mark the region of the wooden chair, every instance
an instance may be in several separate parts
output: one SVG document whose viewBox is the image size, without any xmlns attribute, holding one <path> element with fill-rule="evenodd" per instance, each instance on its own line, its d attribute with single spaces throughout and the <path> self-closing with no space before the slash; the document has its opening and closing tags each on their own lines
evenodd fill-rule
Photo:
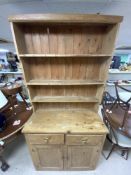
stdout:
<svg viewBox="0 0 131 175">
<path fill-rule="evenodd" d="M 117 84 L 119 83 L 115 83 L 116 97 L 116 99 L 114 103 L 110 109 L 111 111 L 114 106 L 116 106 L 117 108 L 118 105 L 122 107 L 125 112 L 123 120 L 121 124 L 120 129 L 123 129 L 121 130 L 125 129 L 124 126 L 126 119 L 127 119 L 130 108 L 131 102 L 131 90 L 129 90 L 119 85 Z"/>
<path fill-rule="evenodd" d="M 110 107 L 115 100 L 114 97 L 110 96 L 111 95 L 107 92 L 104 92 L 103 98 L 102 101 L 102 106 L 101 113 L 102 111 L 103 120 L 109 131 L 109 134 L 107 136 L 108 141 L 111 143 L 111 148 L 108 155 L 106 156 L 104 155 L 105 158 L 108 159 L 115 148 L 119 148 L 122 151 L 121 154 L 124 158 L 124 155 L 126 160 L 128 159 L 128 155 L 129 151 L 131 148 L 131 138 L 128 137 L 129 135 L 123 131 L 119 129 L 119 125 L 118 127 L 115 122 L 114 123 L 112 117 L 113 113 L 114 112 L 110 113 Z M 118 109 L 119 111 L 119 108 Z M 131 126 L 130 127 L 131 129 Z"/>
<path fill-rule="evenodd" d="M 16 114 L 15 111 L 15 107 L 12 100 L 13 97 L 16 98 L 16 94 L 19 94 L 21 97 L 26 107 L 28 107 L 29 106 L 24 97 L 22 93 L 22 86 L 14 83 L 9 82 L 9 83 L 6 84 L 2 89 L 2 91 L 7 98 L 11 105 L 14 113 L 13 112 L 14 116 Z M 17 100 L 16 101 L 17 103 Z"/>
<path fill-rule="evenodd" d="M 9 103 L 7 99 L 3 93 L 4 92 L 0 91 L 0 113 L 2 113 L 7 109 L 10 107 Z M 3 171 L 8 169 L 9 167 L 9 166 L 5 161 L 2 156 L 0 156 L 0 160 L 2 163 L 1 168 Z M 0 154 L 2 152 L 3 148 L 3 143 L 2 145 L 3 141 L 2 143 L 0 138 Z"/>
<path fill-rule="evenodd" d="M 32 109 L 27 108 L 27 103 L 25 106 L 25 101 L 20 103 L 17 101 L 14 91 L 11 96 L 11 93 L 6 97 L 4 93 L 0 91 L 2 95 L 2 97 L 0 97 L 1 99 L 3 96 L 3 101 L 5 101 L 5 103 L 3 103 L 3 107 L 1 104 L 0 112 L 4 114 L 6 117 L 6 128 L 1 132 L 0 133 L 0 142 L 3 143 L 4 143 L 4 145 L 0 145 L 0 155 L 5 150 L 6 146 L 7 145 L 21 133 L 21 130 L 31 115 L 32 113 Z M 1 169 L 2 171 L 6 171 L 9 167 L 9 166 L 6 162 L 2 156 L 0 156 L 0 161 L 2 162 Z M 13 125 L 15 121 L 17 121 L 20 120 L 20 124 L 18 125 Z M 12 92 L 12 91 L 10 88 L 11 92 Z M 9 94 L 9 91 L 8 92 Z"/>
</svg>

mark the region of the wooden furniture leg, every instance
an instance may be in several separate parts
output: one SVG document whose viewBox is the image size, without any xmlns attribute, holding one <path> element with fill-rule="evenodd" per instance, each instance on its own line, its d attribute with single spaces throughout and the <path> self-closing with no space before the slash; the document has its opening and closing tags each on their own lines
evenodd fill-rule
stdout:
<svg viewBox="0 0 131 175">
<path fill-rule="evenodd" d="M 115 144 L 113 144 L 111 149 L 107 157 L 105 155 L 102 151 L 102 153 L 106 160 L 108 160 L 108 159 L 113 151 L 115 147 Z"/>
<path fill-rule="evenodd" d="M 26 106 L 27 107 L 29 107 L 27 102 L 26 101 L 22 93 L 20 91 L 19 93 Z"/>
<path fill-rule="evenodd" d="M 129 153 L 129 149 L 127 148 L 128 149 L 124 148 L 126 149 L 122 150 L 121 155 L 126 161 L 128 158 Z"/>
<path fill-rule="evenodd" d="M 16 115 L 16 113 L 15 109 L 14 104 L 11 97 L 8 98 L 12 108 L 13 114 Z"/>
<path fill-rule="evenodd" d="M 3 152 L 4 147 L 0 145 L 0 161 L 2 164 L 1 165 L 1 169 L 2 171 L 6 171 L 9 167 L 9 166 L 6 162 L 1 154 L 2 150 Z"/>
</svg>

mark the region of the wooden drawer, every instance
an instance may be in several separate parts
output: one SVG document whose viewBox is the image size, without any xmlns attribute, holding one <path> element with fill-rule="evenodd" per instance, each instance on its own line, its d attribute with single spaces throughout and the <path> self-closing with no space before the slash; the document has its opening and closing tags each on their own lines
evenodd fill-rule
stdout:
<svg viewBox="0 0 131 175">
<path fill-rule="evenodd" d="M 60 134 L 30 134 L 28 135 L 28 139 L 30 143 L 31 144 L 64 144 L 64 135 Z"/>
<path fill-rule="evenodd" d="M 69 145 L 95 145 L 103 142 L 103 136 L 101 135 L 67 135 L 66 138 L 66 144 Z"/>
</svg>

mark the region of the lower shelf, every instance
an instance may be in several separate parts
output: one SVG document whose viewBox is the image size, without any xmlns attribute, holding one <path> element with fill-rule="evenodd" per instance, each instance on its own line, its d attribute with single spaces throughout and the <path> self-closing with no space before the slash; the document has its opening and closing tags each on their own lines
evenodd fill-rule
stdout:
<svg viewBox="0 0 131 175">
<path fill-rule="evenodd" d="M 99 100 L 95 97 L 84 97 L 78 96 L 80 97 L 76 96 L 43 96 L 45 97 L 39 96 L 35 96 L 32 100 L 32 102 L 99 102 Z"/>
</svg>

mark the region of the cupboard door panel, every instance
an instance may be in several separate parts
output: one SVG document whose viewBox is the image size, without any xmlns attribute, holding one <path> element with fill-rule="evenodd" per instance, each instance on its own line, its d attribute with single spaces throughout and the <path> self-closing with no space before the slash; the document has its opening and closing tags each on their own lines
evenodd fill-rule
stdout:
<svg viewBox="0 0 131 175">
<path fill-rule="evenodd" d="M 100 152 L 99 146 L 68 146 L 68 154 L 67 152 L 68 156 L 67 155 L 68 159 L 68 163 L 67 165 L 69 170 L 88 170 L 95 169 L 96 165 Z"/>
<path fill-rule="evenodd" d="M 31 149 L 32 155 L 36 169 L 41 170 L 62 170 L 63 168 L 63 147 L 59 145 L 52 146 L 50 145 L 33 145 Z"/>
</svg>

